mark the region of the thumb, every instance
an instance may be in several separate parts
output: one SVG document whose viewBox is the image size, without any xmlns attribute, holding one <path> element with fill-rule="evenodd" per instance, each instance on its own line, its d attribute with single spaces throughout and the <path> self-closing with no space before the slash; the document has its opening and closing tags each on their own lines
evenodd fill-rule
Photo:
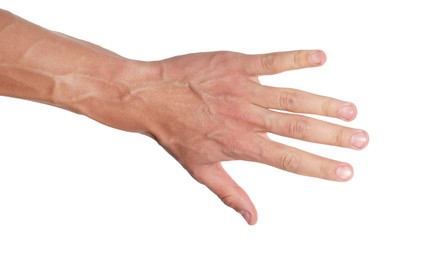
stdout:
<svg viewBox="0 0 425 260">
<path fill-rule="evenodd" d="M 254 205 L 251 200 L 247 194 L 228 174 L 224 169 L 220 163 L 209 165 L 204 165 L 199 167 L 195 170 L 193 175 L 196 180 L 202 184 L 206 185 L 207 187 L 221 199 L 223 203 L 232 208 L 241 214 L 248 224 L 253 225 L 257 222 L 257 212 Z"/>
</svg>

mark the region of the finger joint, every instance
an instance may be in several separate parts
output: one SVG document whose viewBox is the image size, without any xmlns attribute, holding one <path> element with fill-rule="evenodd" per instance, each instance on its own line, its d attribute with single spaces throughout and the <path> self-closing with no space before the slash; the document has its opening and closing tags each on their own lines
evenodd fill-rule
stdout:
<svg viewBox="0 0 425 260">
<path fill-rule="evenodd" d="M 319 168 L 319 172 L 317 176 L 316 177 L 323 179 L 329 180 L 333 180 L 334 179 L 334 175 L 332 171 L 332 164 L 331 166 L 330 164 L 325 162 L 321 164 Z"/>
<path fill-rule="evenodd" d="M 331 115 L 331 113 L 330 109 L 332 100 L 331 98 L 327 98 L 326 100 L 322 102 L 321 107 L 321 111 L 322 115 L 329 116 L 327 115 Z"/>
<path fill-rule="evenodd" d="M 303 56 L 301 51 L 295 51 L 293 55 L 293 57 L 291 69 L 296 69 L 302 67 L 303 61 Z"/>
<path fill-rule="evenodd" d="M 341 128 L 339 129 L 337 129 L 333 131 L 332 138 L 332 145 L 337 146 L 342 146 L 343 144 L 343 129 Z"/>
<path fill-rule="evenodd" d="M 298 169 L 300 164 L 300 159 L 298 155 L 293 152 L 287 152 L 283 154 L 280 159 L 280 165 L 283 170 L 290 172 L 297 172 Z"/>
<path fill-rule="evenodd" d="M 220 197 L 220 200 L 226 205 L 233 208 L 234 204 L 234 196 L 232 195 L 228 195 Z"/>
<path fill-rule="evenodd" d="M 289 136 L 294 138 L 301 139 L 305 137 L 307 126 L 307 124 L 305 120 L 291 120 L 288 125 L 287 128 L 287 132 Z"/>
<path fill-rule="evenodd" d="M 294 107 L 295 99 L 294 95 L 289 93 L 282 93 L 279 97 L 278 99 L 279 103 L 279 108 L 283 110 L 290 111 L 294 111 Z"/>
<path fill-rule="evenodd" d="M 276 59 L 274 55 L 268 54 L 270 55 L 266 55 L 261 58 L 261 65 L 263 70 L 269 73 L 271 73 L 273 74 L 278 72 L 277 69 Z"/>
</svg>

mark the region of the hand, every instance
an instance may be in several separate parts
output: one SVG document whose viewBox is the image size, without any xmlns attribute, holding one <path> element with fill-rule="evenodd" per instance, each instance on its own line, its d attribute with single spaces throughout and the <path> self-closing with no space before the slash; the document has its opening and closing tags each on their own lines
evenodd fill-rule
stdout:
<svg viewBox="0 0 425 260">
<path fill-rule="evenodd" d="M 331 160 L 272 141 L 266 135 L 271 133 L 307 141 L 357 149 L 363 149 L 368 144 L 368 134 L 364 131 L 332 124 L 292 113 L 315 114 L 338 118 L 348 121 L 355 119 L 356 109 L 353 104 L 292 89 L 282 89 L 264 86 L 259 83 L 258 76 L 278 73 L 289 70 L 319 66 L 325 62 L 325 54 L 320 51 L 301 51 L 256 55 L 222 52 L 193 54 L 150 63 L 129 60 L 93 44 L 52 32 L 30 23 L 10 13 L 0 9 L 0 36 L 9 41 L 0 41 L 0 95 L 31 100 L 50 104 L 83 114 L 112 127 L 145 134 L 154 138 L 185 167 L 195 179 L 209 188 L 227 205 L 240 212 L 249 224 L 257 223 L 257 214 L 255 208 L 248 196 L 231 178 L 221 166 L 221 161 L 242 160 L 258 162 L 303 175 L 338 181 L 346 181 L 352 177 L 353 169 L 349 164 Z M 294 113 L 275 112 L 275 110 L 289 111 Z"/>
<path fill-rule="evenodd" d="M 268 138 L 267 132 L 306 141 L 355 149 L 362 149 L 368 144 L 368 134 L 364 131 L 333 124 L 293 113 L 306 113 L 338 118 L 347 121 L 353 120 L 356 116 L 356 108 L 354 104 L 297 90 L 263 86 L 259 83 L 258 76 L 274 74 L 290 70 L 319 66 L 325 63 L 326 57 L 322 51 L 294 51 L 259 55 L 249 55 L 227 52 L 204 53 L 185 55 L 149 64 L 150 70 L 158 72 L 155 79 L 141 81 L 132 85 L 129 96 L 119 108 L 119 116 L 111 117 L 115 112 L 107 112 L 108 118 L 102 122 L 117 128 L 142 132 L 154 138 L 199 182 L 205 185 L 219 197 L 225 204 L 241 213 L 249 224 L 255 224 L 257 220 L 256 209 L 247 194 L 226 172 L 221 165 L 221 161 L 240 160 L 259 162 L 298 174 L 336 181 L 347 181 L 353 176 L 353 169 L 349 164 L 328 159 L 275 142 Z M 292 113 L 277 112 L 270 109 L 294 112 Z"/>
</svg>

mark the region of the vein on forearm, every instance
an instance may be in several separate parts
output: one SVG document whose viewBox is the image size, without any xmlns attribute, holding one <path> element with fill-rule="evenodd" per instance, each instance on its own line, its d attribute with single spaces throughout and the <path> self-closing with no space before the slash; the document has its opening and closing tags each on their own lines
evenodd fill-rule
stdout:
<svg viewBox="0 0 425 260">
<path fill-rule="evenodd" d="M 81 103 L 93 103 L 94 97 L 109 98 L 111 102 L 121 99 L 123 94 L 128 86 L 129 82 L 118 82 L 122 74 L 124 59 L 118 55 L 99 46 L 59 33 L 50 31 L 22 19 L 6 11 L 0 10 L 0 95 L 8 96 L 43 102 L 66 108 L 75 112 L 81 112 Z"/>
<path fill-rule="evenodd" d="M 34 69 L 26 68 L 25 67 L 2 63 L 0 66 L 0 84 L 8 87 L 0 87 L 0 95 L 23 98 L 27 99 L 31 99 L 42 102 L 52 102 L 46 98 L 53 96 L 55 87 L 55 83 L 52 75 L 43 71 Z M 35 99 L 32 97 L 45 97 L 45 98 Z"/>
</svg>

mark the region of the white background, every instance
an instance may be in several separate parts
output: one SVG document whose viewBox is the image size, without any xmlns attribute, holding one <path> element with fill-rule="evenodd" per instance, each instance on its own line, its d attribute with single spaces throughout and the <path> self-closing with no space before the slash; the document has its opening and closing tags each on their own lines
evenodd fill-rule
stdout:
<svg viewBox="0 0 425 260">
<path fill-rule="evenodd" d="M 2 0 L 0 6 L 42 26 L 93 42 L 130 58 L 146 60 L 154 60 L 191 52 L 221 50 L 256 53 L 298 49 L 320 48 L 328 53 L 328 63 L 320 68 L 286 73 L 261 79 L 266 84 L 297 88 L 354 102 L 360 111 L 357 120 L 346 125 L 366 129 L 370 135 L 370 145 L 363 151 L 354 151 L 281 139 L 281 141 L 321 155 L 352 163 L 355 169 L 355 178 L 347 183 L 338 183 L 297 176 L 263 165 L 244 162 L 225 163 L 225 167 L 250 195 L 259 210 L 259 223 L 253 227 L 246 225 L 241 216 L 223 205 L 209 190 L 198 184 L 161 148 L 149 138 L 108 128 L 81 116 L 40 104 L 8 98 L 0 98 L 0 259 L 299 259 L 425 259 L 425 234 L 424 105 L 424 87 L 425 41 L 423 35 L 425 20 L 421 1 L 221 1 L 46 1 Z"/>
</svg>

